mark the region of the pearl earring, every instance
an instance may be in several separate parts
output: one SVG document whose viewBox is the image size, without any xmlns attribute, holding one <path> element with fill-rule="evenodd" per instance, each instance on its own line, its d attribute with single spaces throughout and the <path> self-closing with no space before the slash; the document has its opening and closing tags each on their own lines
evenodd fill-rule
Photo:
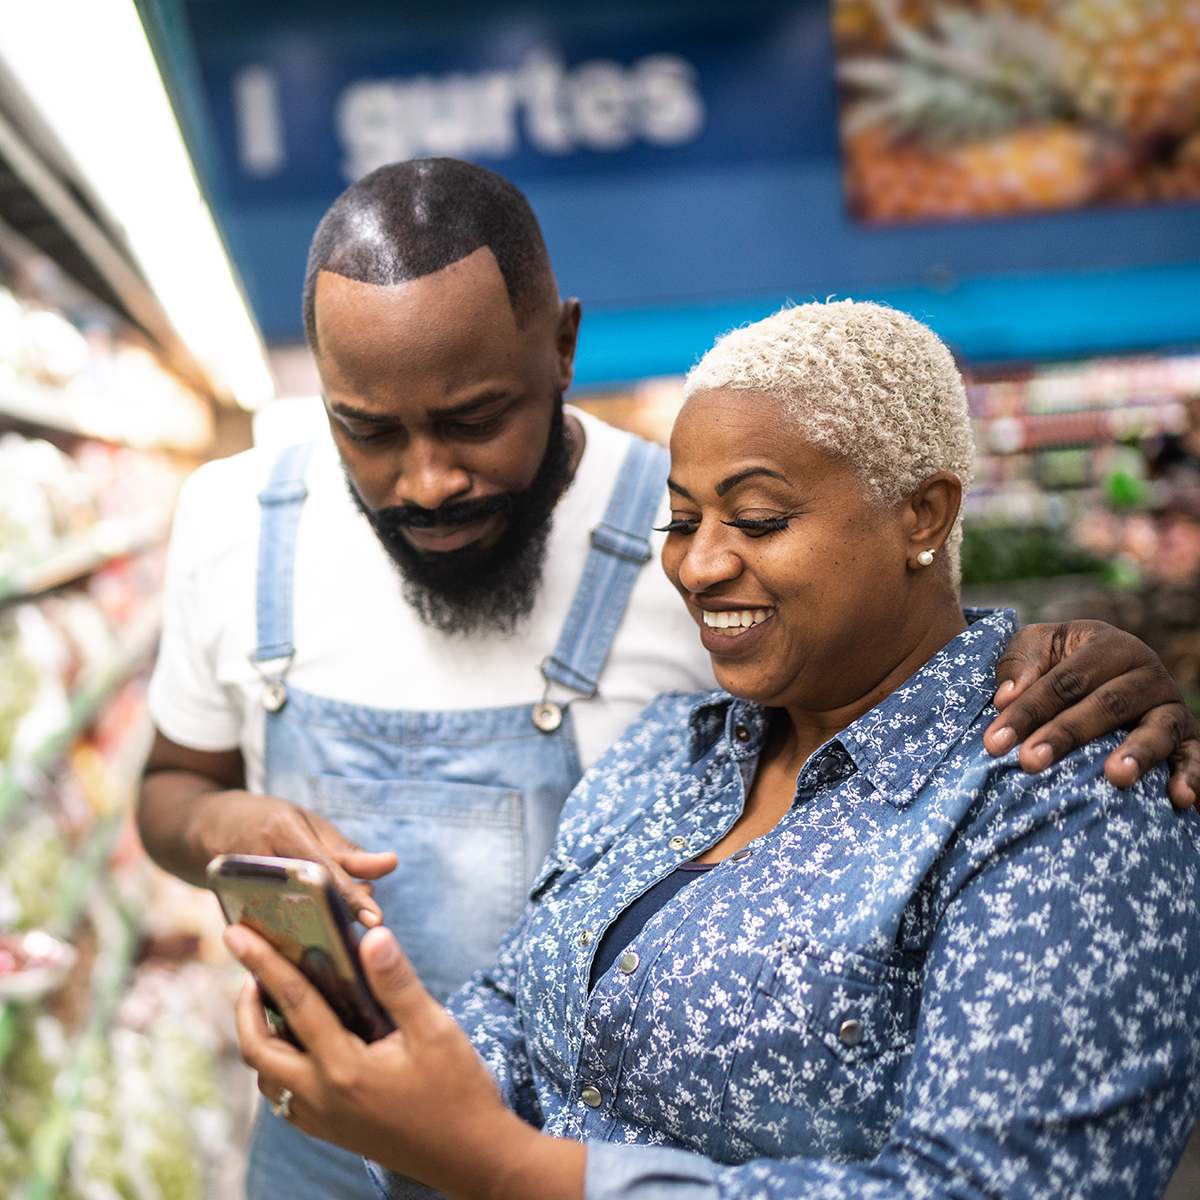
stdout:
<svg viewBox="0 0 1200 1200">
<path fill-rule="evenodd" d="M 935 551 L 927 549 L 917 555 L 917 562 L 923 567 L 927 567 L 933 563 L 935 555 Z"/>
</svg>

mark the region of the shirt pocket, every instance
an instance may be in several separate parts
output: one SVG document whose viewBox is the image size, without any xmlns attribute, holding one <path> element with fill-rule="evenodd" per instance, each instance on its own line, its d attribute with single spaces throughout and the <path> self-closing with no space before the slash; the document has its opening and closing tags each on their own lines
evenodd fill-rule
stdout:
<svg viewBox="0 0 1200 1200">
<path fill-rule="evenodd" d="M 750 1017 L 738 1039 L 723 1099 L 722 1116 L 732 1130 L 758 1150 L 772 1156 L 813 1156 L 843 1161 L 874 1157 L 901 1111 L 901 1085 L 913 1048 L 920 996 L 919 966 L 881 963 L 858 954 L 790 940 L 773 946 L 757 982 Z"/>
<path fill-rule="evenodd" d="M 430 991 L 441 1001 L 477 971 L 491 965 L 501 939 L 523 910 L 526 892 L 524 804 L 521 792 L 507 788 L 434 781 L 367 780 L 323 775 L 310 778 L 310 808 L 331 821 L 346 836 L 366 849 L 395 852 L 400 862 L 393 872 L 374 882 L 374 894 L 384 916 Z"/>
</svg>

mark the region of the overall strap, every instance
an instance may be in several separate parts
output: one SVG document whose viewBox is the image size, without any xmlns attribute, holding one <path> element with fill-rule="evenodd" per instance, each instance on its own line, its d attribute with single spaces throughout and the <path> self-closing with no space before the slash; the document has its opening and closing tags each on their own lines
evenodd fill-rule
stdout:
<svg viewBox="0 0 1200 1200">
<path fill-rule="evenodd" d="M 541 665 L 547 684 L 552 680 L 588 696 L 596 695 L 597 682 L 639 571 L 651 556 L 649 537 L 652 522 L 662 500 L 669 468 L 669 456 L 663 448 L 635 437 L 629 446 L 601 524 L 591 533 L 591 546 L 582 576 L 554 651 Z"/>
<path fill-rule="evenodd" d="M 293 591 L 294 553 L 302 506 L 308 494 L 304 477 L 314 443 L 310 441 L 285 448 L 275 459 L 267 485 L 258 497 L 261 513 L 256 588 L 257 647 L 251 657 L 253 663 L 275 660 L 290 660 L 293 654 Z"/>
</svg>

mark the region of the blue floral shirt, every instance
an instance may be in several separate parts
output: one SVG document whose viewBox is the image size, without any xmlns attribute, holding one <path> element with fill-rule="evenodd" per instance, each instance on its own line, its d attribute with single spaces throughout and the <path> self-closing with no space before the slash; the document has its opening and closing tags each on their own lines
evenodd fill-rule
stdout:
<svg viewBox="0 0 1200 1200">
<path fill-rule="evenodd" d="M 771 714 L 723 693 L 661 696 L 587 774 L 566 804 L 556 846 L 493 971 L 470 982 L 449 1004 L 495 1075 L 509 1106 L 549 1133 L 588 1141 L 588 1200 L 713 1200 L 717 1197 L 1141 1197 L 1158 1200 L 1200 1108 L 1200 874 L 1196 815 L 1171 809 L 1161 767 L 1127 792 L 1106 783 L 1102 762 L 1117 741 L 1101 738 L 1036 778 L 1021 772 L 1014 753 L 994 761 L 983 748 L 997 659 L 1016 628 L 1012 613 L 968 613 L 971 626 L 888 698 L 811 756 L 799 775 L 795 804 L 776 828 L 689 885 L 656 914 L 589 994 L 589 964 L 604 931 L 635 897 L 719 840 L 740 814 Z"/>
</svg>

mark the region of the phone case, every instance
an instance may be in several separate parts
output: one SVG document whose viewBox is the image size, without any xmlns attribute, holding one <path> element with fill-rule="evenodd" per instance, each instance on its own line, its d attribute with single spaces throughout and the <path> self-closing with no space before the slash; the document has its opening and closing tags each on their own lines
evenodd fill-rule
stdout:
<svg viewBox="0 0 1200 1200">
<path fill-rule="evenodd" d="M 305 860 L 244 855 L 219 855 L 206 868 L 210 887 L 216 894 L 228 923 L 243 923 L 258 932 L 305 974 L 334 1010 L 345 1027 L 370 1043 L 394 1030 L 394 1024 L 369 990 L 358 955 L 358 941 L 350 916 L 327 871 L 319 864 Z M 278 1016 L 278 1010 L 264 990 L 262 999 Z M 299 1044 L 291 1030 L 284 1029 L 286 1037 Z"/>
</svg>

